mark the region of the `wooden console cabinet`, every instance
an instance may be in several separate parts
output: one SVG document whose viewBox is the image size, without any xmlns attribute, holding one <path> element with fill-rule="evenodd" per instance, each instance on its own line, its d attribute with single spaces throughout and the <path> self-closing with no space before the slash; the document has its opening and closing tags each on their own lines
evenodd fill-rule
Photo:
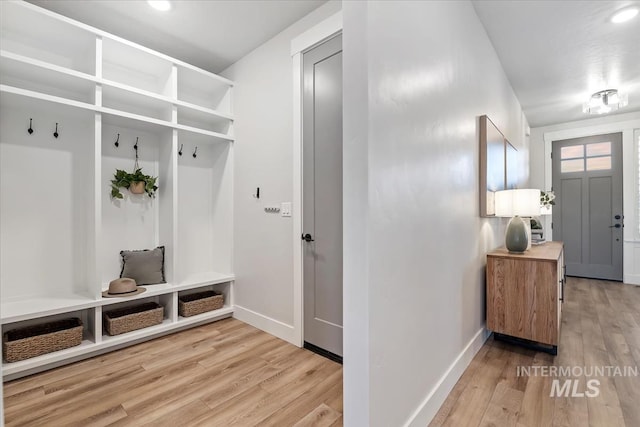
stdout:
<svg viewBox="0 0 640 427">
<path fill-rule="evenodd" d="M 487 319 L 487 328 L 495 333 L 497 338 L 516 338 L 539 344 L 542 348 L 556 355 L 560 332 L 562 303 L 564 296 L 564 259 L 562 242 L 547 242 L 539 246 L 534 246 L 523 254 L 511 254 L 503 247 L 487 254 L 487 293 L 486 297 Z"/>
</svg>

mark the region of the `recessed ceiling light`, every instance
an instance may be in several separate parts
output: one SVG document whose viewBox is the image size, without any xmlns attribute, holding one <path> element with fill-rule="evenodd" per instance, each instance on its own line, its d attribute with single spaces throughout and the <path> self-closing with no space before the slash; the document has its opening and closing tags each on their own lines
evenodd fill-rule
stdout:
<svg viewBox="0 0 640 427">
<path fill-rule="evenodd" d="M 171 5 L 170 1 L 166 0 L 147 0 L 148 4 L 155 9 L 162 11 L 167 11 L 171 9 Z"/>
<path fill-rule="evenodd" d="M 632 19 L 638 14 L 639 10 L 635 7 L 631 7 L 629 8 L 625 8 L 615 13 L 611 18 L 611 22 L 616 23 L 622 23 Z"/>
</svg>

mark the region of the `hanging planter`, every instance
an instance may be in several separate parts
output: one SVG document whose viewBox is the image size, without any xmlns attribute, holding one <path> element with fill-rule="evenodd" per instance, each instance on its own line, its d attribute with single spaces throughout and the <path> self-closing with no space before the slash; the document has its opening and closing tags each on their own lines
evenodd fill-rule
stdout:
<svg viewBox="0 0 640 427">
<path fill-rule="evenodd" d="M 153 198 L 158 188 L 156 184 L 157 178 L 143 173 L 141 168 L 137 168 L 134 173 L 129 173 L 123 170 L 117 169 L 111 182 L 111 197 L 115 199 L 123 199 L 123 196 L 119 188 L 128 188 L 132 194 L 141 194 L 146 193 L 149 197 Z"/>
<path fill-rule="evenodd" d="M 131 194 L 141 194 L 146 193 L 149 197 L 153 198 L 158 188 L 156 184 L 158 178 L 144 174 L 139 166 L 138 159 L 138 146 L 137 141 L 134 147 L 136 154 L 133 173 L 129 173 L 124 170 L 117 169 L 111 182 L 111 197 L 114 199 L 123 199 L 123 196 L 119 188 L 128 188 Z"/>
<path fill-rule="evenodd" d="M 145 181 L 134 181 L 136 182 L 132 182 L 129 186 L 129 191 L 133 194 L 141 194 L 145 193 L 145 189 L 146 185 Z"/>
</svg>

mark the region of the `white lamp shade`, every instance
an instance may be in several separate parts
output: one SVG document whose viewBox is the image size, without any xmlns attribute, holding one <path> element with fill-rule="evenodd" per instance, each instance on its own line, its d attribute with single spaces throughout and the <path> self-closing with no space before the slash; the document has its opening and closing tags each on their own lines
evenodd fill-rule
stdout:
<svg viewBox="0 0 640 427">
<path fill-rule="evenodd" d="M 540 189 L 514 189 L 512 190 L 504 190 L 495 192 L 495 215 L 499 217 L 511 217 L 516 215 L 526 217 L 536 216 L 540 215 Z"/>
</svg>

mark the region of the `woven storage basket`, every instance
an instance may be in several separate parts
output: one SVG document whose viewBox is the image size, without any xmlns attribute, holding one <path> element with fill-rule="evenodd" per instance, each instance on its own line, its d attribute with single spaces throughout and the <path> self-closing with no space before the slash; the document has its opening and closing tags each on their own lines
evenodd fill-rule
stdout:
<svg viewBox="0 0 640 427">
<path fill-rule="evenodd" d="M 106 332 L 110 335 L 117 335 L 155 325 L 161 324 L 163 320 L 164 308 L 160 305 L 154 302 L 149 302 L 133 306 L 113 310 L 104 313 L 104 325 Z"/>
<path fill-rule="evenodd" d="M 15 362 L 75 346 L 80 345 L 82 341 L 83 326 L 80 318 L 69 318 L 36 325 L 29 326 L 16 329 L 6 332 L 3 336 L 3 356 L 7 362 Z"/>
<path fill-rule="evenodd" d="M 179 316 L 187 317 L 222 308 L 224 304 L 224 295 L 211 290 L 185 295 L 179 297 Z"/>
</svg>

